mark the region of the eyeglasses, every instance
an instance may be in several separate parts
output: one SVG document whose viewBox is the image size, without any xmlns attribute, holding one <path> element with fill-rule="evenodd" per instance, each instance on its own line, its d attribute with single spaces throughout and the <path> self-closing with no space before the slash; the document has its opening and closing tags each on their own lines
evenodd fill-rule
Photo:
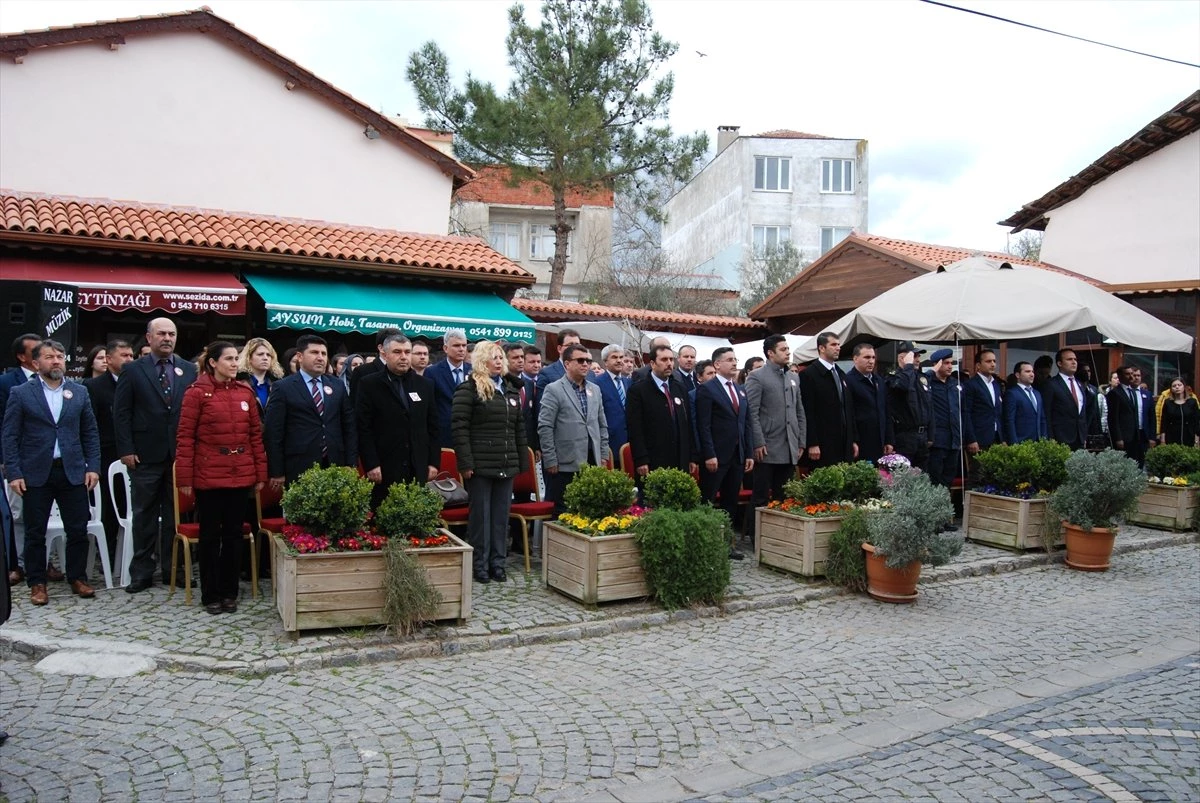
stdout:
<svg viewBox="0 0 1200 803">
<path fill-rule="evenodd" d="M 590 358 L 573 358 L 572 361 L 578 364 L 585 365 L 591 364 L 594 361 Z"/>
</svg>

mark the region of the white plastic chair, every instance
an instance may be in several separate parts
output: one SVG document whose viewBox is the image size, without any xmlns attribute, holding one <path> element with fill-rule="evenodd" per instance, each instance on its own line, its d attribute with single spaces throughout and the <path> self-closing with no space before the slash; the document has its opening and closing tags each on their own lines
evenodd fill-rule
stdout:
<svg viewBox="0 0 1200 803">
<path fill-rule="evenodd" d="M 92 539 L 89 548 L 86 566 L 90 568 L 98 551 L 107 589 L 114 588 L 109 560 L 107 539 L 100 516 L 100 491 L 98 485 L 88 492 L 90 514 L 86 532 Z M 66 571 L 66 532 L 56 503 L 52 507 L 46 530 L 46 558 L 49 563 L 56 542 L 58 546 L 59 565 Z"/>
<path fill-rule="evenodd" d="M 130 568 L 133 552 L 132 502 L 130 477 L 126 466 L 118 460 L 112 462 L 108 468 L 106 480 L 108 484 L 108 497 L 115 513 L 120 529 L 116 561 L 121 570 L 119 578 L 120 586 L 126 586 L 130 581 Z M 119 481 L 124 489 L 125 510 L 123 514 L 120 508 L 115 491 Z"/>
</svg>

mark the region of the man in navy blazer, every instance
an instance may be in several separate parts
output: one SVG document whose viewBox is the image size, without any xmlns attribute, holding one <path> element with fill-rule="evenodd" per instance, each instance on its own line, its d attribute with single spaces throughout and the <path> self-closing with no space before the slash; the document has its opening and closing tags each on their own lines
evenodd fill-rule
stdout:
<svg viewBox="0 0 1200 803">
<path fill-rule="evenodd" d="M 1018 383 L 1005 394 L 1003 406 L 1003 429 L 1005 442 L 1011 444 L 1032 440 L 1044 439 L 1048 437 L 1044 403 L 1040 393 L 1032 386 L 1035 376 L 1034 368 L 1029 362 L 1021 361 L 1016 364 L 1014 371 Z"/>
<path fill-rule="evenodd" d="M 874 346 L 869 343 L 858 343 L 853 349 L 854 367 L 845 374 L 845 387 L 852 399 L 859 450 L 858 459 L 874 462 L 885 454 L 891 454 L 894 450 L 894 426 L 888 410 L 887 388 L 883 379 L 876 372 L 876 355 Z"/>
<path fill-rule="evenodd" d="M 470 376 L 472 365 L 467 360 L 467 339 L 464 329 L 449 329 L 443 335 L 443 346 L 446 358 L 426 368 L 424 376 L 434 384 L 436 413 L 439 429 L 439 448 L 454 448 L 451 427 L 451 408 L 456 387 Z"/>
<path fill-rule="evenodd" d="M 625 403 L 630 385 L 630 380 L 622 375 L 625 353 L 624 349 L 618 344 L 610 344 L 601 351 L 601 359 L 604 369 L 602 373 L 591 378 L 600 389 L 608 430 L 608 441 L 616 468 L 621 448 L 628 441 L 628 432 L 626 420 Z"/>
<path fill-rule="evenodd" d="M 295 373 L 273 383 L 264 416 L 264 437 L 270 482 L 274 488 L 282 488 L 315 464 L 324 467 L 335 465 L 356 467 L 358 462 L 358 446 L 356 420 L 344 384 L 326 375 L 328 353 L 326 341 L 317 335 L 305 335 L 298 338 L 296 346 L 300 354 L 300 369 Z"/>
<path fill-rule="evenodd" d="M 974 374 L 963 385 L 963 441 L 969 454 L 974 455 L 1001 439 L 1001 428 L 1003 397 L 1002 382 L 994 376 L 997 363 L 996 353 L 990 349 L 981 349 L 976 353 L 974 361 Z"/>
<path fill-rule="evenodd" d="M 700 461 L 700 485 L 703 498 L 727 511 L 732 523 L 737 509 L 744 473 L 753 470 L 753 440 L 749 405 L 743 388 L 736 384 L 737 360 L 732 347 L 718 347 L 713 354 L 713 363 L 718 375 L 696 388 L 696 428 Z M 740 560 L 745 555 L 733 548 L 729 557 Z"/>
<path fill-rule="evenodd" d="M 86 387 L 64 378 L 65 348 L 57 341 L 47 340 L 34 347 L 39 379 L 14 387 L 6 407 L 2 431 L 3 452 L 9 485 L 24 501 L 25 543 L 25 563 L 31 603 L 44 606 L 48 601 L 46 586 L 46 535 L 51 506 L 57 502 L 66 534 L 66 577 L 74 594 L 87 598 L 95 597 L 86 575 L 87 525 L 90 518 L 89 492 L 99 481 L 100 448 L 98 430 Z"/>
<path fill-rule="evenodd" d="M 1152 410 L 1150 400 L 1141 391 L 1138 385 L 1139 374 L 1134 367 L 1126 365 L 1118 369 L 1120 384 L 1110 390 L 1106 397 L 1109 434 L 1115 449 L 1124 451 L 1126 455 L 1143 466 L 1148 443 L 1146 415 L 1148 407 Z"/>
<path fill-rule="evenodd" d="M 8 396 L 12 389 L 30 381 L 37 373 L 33 351 L 42 341 L 42 337 L 35 333 L 26 333 L 17 337 L 12 344 L 12 353 L 17 365 L 4 372 L 0 377 L 0 416 L 2 416 L 6 405 Z"/>
<path fill-rule="evenodd" d="M 134 552 L 130 565 L 130 582 L 126 587 L 126 593 L 137 593 L 152 587 L 156 552 L 163 583 L 169 583 L 171 554 L 174 537 L 174 495 L 173 472 L 179 416 L 184 391 L 197 377 L 196 365 L 175 356 L 177 329 L 169 318 L 157 318 L 149 321 L 146 336 L 150 354 L 125 365 L 113 396 L 113 419 L 117 456 L 129 468 L 133 513 Z"/>
<path fill-rule="evenodd" d="M 1076 378 L 1077 360 L 1075 352 L 1069 348 L 1062 348 L 1055 355 L 1059 375 L 1050 378 L 1043 384 L 1042 393 L 1046 406 L 1046 414 L 1049 437 L 1068 446 L 1073 450 L 1085 448 L 1088 436 L 1092 434 L 1099 434 L 1098 405 L 1095 395 Z"/>
</svg>

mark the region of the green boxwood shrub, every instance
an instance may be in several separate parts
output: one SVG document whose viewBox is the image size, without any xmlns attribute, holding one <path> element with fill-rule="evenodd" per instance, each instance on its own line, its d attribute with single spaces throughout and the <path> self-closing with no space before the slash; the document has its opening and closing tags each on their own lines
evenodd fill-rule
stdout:
<svg viewBox="0 0 1200 803">
<path fill-rule="evenodd" d="M 845 474 L 841 464 L 814 469 L 809 475 L 799 482 L 798 497 L 807 505 L 836 502 L 845 499 Z"/>
<path fill-rule="evenodd" d="M 1038 463 L 1033 483 L 1039 491 L 1051 492 L 1058 488 L 1065 480 L 1067 475 L 1065 464 L 1071 453 L 1071 449 L 1065 444 L 1048 439 L 1024 443 L 1034 455 Z"/>
<path fill-rule="evenodd" d="M 334 538 L 356 532 L 364 526 L 369 512 L 373 483 L 358 474 L 355 469 L 343 466 L 333 466 L 323 469 L 315 465 L 301 474 L 286 490 L 282 498 L 283 513 L 288 522 L 305 527 L 314 535 L 327 535 Z"/>
<path fill-rule="evenodd" d="M 860 508 L 855 508 L 845 515 L 838 529 L 829 536 L 829 549 L 825 565 L 825 576 L 830 583 L 844 587 L 852 591 L 865 591 L 867 587 L 866 564 L 862 543 L 870 543 L 870 535 L 867 522 L 868 512 Z"/>
<path fill-rule="evenodd" d="M 716 603 L 722 600 L 730 579 L 729 548 L 732 529 L 728 517 L 723 511 L 707 506 L 700 506 L 686 511 L 658 508 L 647 514 L 636 525 L 635 536 L 641 549 L 642 563 L 649 587 L 664 607 L 674 609 L 697 603 Z"/>
<path fill-rule="evenodd" d="M 567 511 L 591 519 L 600 519 L 632 505 L 636 497 L 634 481 L 622 471 L 596 466 L 584 465 L 564 490 L 563 504 Z"/>
<path fill-rule="evenodd" d="M 857 503 L 861 503 L 880 496 L 881 492 L 881 485 L 879 472 L 875 465 L 868 461 L 859 461 L 852 463 L 843 464 L 844 488 L 844 498 Z"/>
<path fill-rule="evenodd" d="M 1148 451 L 1145 458 L 1146 471 L 1152 476 L 1159 477 L 1185 477 L 1200 471 L 1200 449 L 1180 444 L 1165 444 L 1153 448 Z"/>
<path fill-rule="evenodd" d="M 1027 442 L 1019 444 L 995 444 L 977 455 L 980 480 L 983 486 L 994 486 L 998 491 L 1016 495 L 1022 483 L 1034 484 L 1039 473 L 1040 465 L 1038 456 Z"/>
<path fill-rule="evenodd" d="M 643 493 L 646 506 L 650 508 L 668 508 L 676 510 L 691 510 L 701 503 L 701 492 L 696 482 L 690 474 L 675 468 L 659 468 L 648 472 L 643 483 Z"/>
<path fill-rule="evenodd" d="M 384 500 L 380 503 L 375 516 L 375 525 L 378 532 L 389 537 L 402 537 L 412 535 L 431 535 L 439 525 L 444 502 L 443 496 L 417 482 L 392 484 Z"/>
</svg>

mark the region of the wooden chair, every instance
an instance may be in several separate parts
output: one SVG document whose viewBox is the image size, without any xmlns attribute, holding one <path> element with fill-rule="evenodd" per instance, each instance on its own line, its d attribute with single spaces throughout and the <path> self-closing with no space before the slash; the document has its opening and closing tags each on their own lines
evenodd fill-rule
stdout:
<svg viewBox="0 0 1200 803">
<path fill-rule="evenodd" d="M 465 505 L 443 508 L 441 515 L 441 522 L 447 527 L 466 524 L 468 517 L 469 507 Z M 462 479 L 458 470 L 456 453 L 452 448 L 442 447 L 439 471 L 451 474 L 461 485 Z"/>
<path fill-rule="evenodd" d="M 620 467 L 623 472 L 636 481 L 636 470 L 633 464 L 632 450 L 630 443 L 625 443 L 620 447 L 619 456 Z"/>
<path fill-rule="evenodd" d="M 191 522 L 181 522 L 181 516 L 195 512 L 195 492 L 185 497 L 180 494 L 175 479 L 175 465 L 172 469 L 172 490 L 174 497 L 175 536 L 172 547 L 170 588 L 167 597 L 173 596 L 175 591 L 178 565 L 178 553 L 181 543 L 183 548 L 184 560 L 185 603 L 190 605 L 192 601 L 192 546 L 199 543 L 200 524 Z M 252 598 L 258 596 L 258 574 L 254 535 L 249 523 L 243 521 L 243 535 L 251 544 L 251 576 Z"/>
<path fill-rule="evenodd" d="M 532 448 L 527 448 L 528 463 L 529 468 L 514 478 L 513 491 L 515 495 L 532 495 L 535 501 L 513 503 L 510 508 L 510 519 L 515 519 L 521 522 L 525 561 L 525 570 L 527 574 L 531 572 L 530 550 L 528 533 L 530 521 L 546 521 L 554 518 L 554 503 L 542 500 L 536 477 Z"/>
</svg>

